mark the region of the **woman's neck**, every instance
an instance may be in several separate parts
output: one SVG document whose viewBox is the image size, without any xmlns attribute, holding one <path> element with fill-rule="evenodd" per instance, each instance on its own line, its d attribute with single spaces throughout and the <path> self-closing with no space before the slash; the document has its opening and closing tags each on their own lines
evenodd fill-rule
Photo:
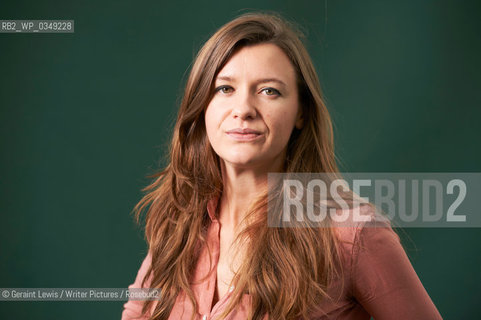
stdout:
<svg viewBox="0 0 481 320">
<path fill-rule="evenodd" d="M 222 162 L 223 191 L 219 203 L 219 221 L 222 226 L 236 231 L 247 214 L 247 210 L 258 195 L 267 189 L 268 172 L 277 172 L 281 171 L 284 162 L 282 157 L 278 158 L 271 163 L 265 164 L 261 166 L 245 168 Z"/>
<path fill-rule="evenodd" d="M 252 202 L 262 189 L 263 190 L 267 185 L 267 173 L 261 174 L 257 174 L 252 171 L 237 172 L 225 175 L 223 192 L 219 204 L 219 221 L 223 227 L 236 230 L 246 215 L 248 209 Z"/>
</svg>

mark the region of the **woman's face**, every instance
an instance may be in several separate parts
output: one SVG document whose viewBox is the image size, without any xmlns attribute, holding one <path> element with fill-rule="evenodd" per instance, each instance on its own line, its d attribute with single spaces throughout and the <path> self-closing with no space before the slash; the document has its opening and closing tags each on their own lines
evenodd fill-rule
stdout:
<svg viewBox="0 0 481 320">
<path fill-rule="evenodd" d="M 245 168 L 254 167 L 262 167 L 269 168 L 274 164 L 283 164 L 287 144 L 294 126 L 301 128 L 302 124 L 298 99 L 295 70 L 289 59 L 281 49 L 273 44 L 259 44 L 242 48 L 234 54 L 220 72 L 215 80 L 215 93 L 206 110 L 205 115 L 206 130 L 210 142 L 217 155 L 228 165 Z"/>
</svg>

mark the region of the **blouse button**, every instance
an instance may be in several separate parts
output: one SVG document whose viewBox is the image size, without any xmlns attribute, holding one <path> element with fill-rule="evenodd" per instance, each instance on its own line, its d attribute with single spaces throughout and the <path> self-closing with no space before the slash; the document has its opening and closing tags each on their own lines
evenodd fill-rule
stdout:
<svg viewBox="0 0 481 320">
<path fill-rule="evenodd" d="M 207 319 L 207 315 L 205 313 L 202 318 L 202 320 L 206 320 Z"/>
<path fill-rule="evenodd" d="M 232 292 L 234 290 L 234 286 L 232 286 L 229 288 L 229 292 Z"/>
</svg>

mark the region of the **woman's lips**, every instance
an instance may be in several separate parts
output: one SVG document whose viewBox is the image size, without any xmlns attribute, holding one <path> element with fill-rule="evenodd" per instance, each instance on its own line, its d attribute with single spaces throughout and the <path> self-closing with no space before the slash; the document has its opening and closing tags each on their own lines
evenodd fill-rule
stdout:
<svg viewBox="0 0 481 320">
<path fill-rule="evenodd" d="M 233 139 L 237 141 L 252 141 L 257 139 L 262 136 L 261 132 L 256 130 L 252 128 L 239 128 L 241 127 L 233 129 L 227 131 L 226 134 Z"/>
</svg>

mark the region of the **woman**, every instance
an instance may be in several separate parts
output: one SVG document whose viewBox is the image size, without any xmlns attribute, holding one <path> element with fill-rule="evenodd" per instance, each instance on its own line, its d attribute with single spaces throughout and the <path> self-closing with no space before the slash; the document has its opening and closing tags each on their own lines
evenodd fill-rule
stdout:
<svg viewBox="0 0 481 320">
<path fill-rule="evenodd" d="M 323 101 L 319 82 L 311 60 L 300 38 L 303 34 L 277 14 L 247 13 L 221 27 L 199 51 L 187 82 L 174 131 L 167 166 L 145 190 L 146 194 L 135 208 L 137 217 L 146 210 L 146 235 L 149 251 L 141 266 L 134 283 L 128 288 L 160 288 L 160 299 L 156 301 L 129 301 L 125 304 L 122 319 L 290 319 L 393 319 L 441 319 L 440 315 L 416 275 L 396 235 L 388 223 L 382 228 L 367 228 L 363 222 L 344 229 L 333 224 L 328 227 L 281 228 L 267 226 L 267 172 L 311 172 L 334 173 L 338 171 L 335 161 L 330 117 Z M 364 214 L 372 214 L 371 206 L 362 206 Z"/>
</svg>

